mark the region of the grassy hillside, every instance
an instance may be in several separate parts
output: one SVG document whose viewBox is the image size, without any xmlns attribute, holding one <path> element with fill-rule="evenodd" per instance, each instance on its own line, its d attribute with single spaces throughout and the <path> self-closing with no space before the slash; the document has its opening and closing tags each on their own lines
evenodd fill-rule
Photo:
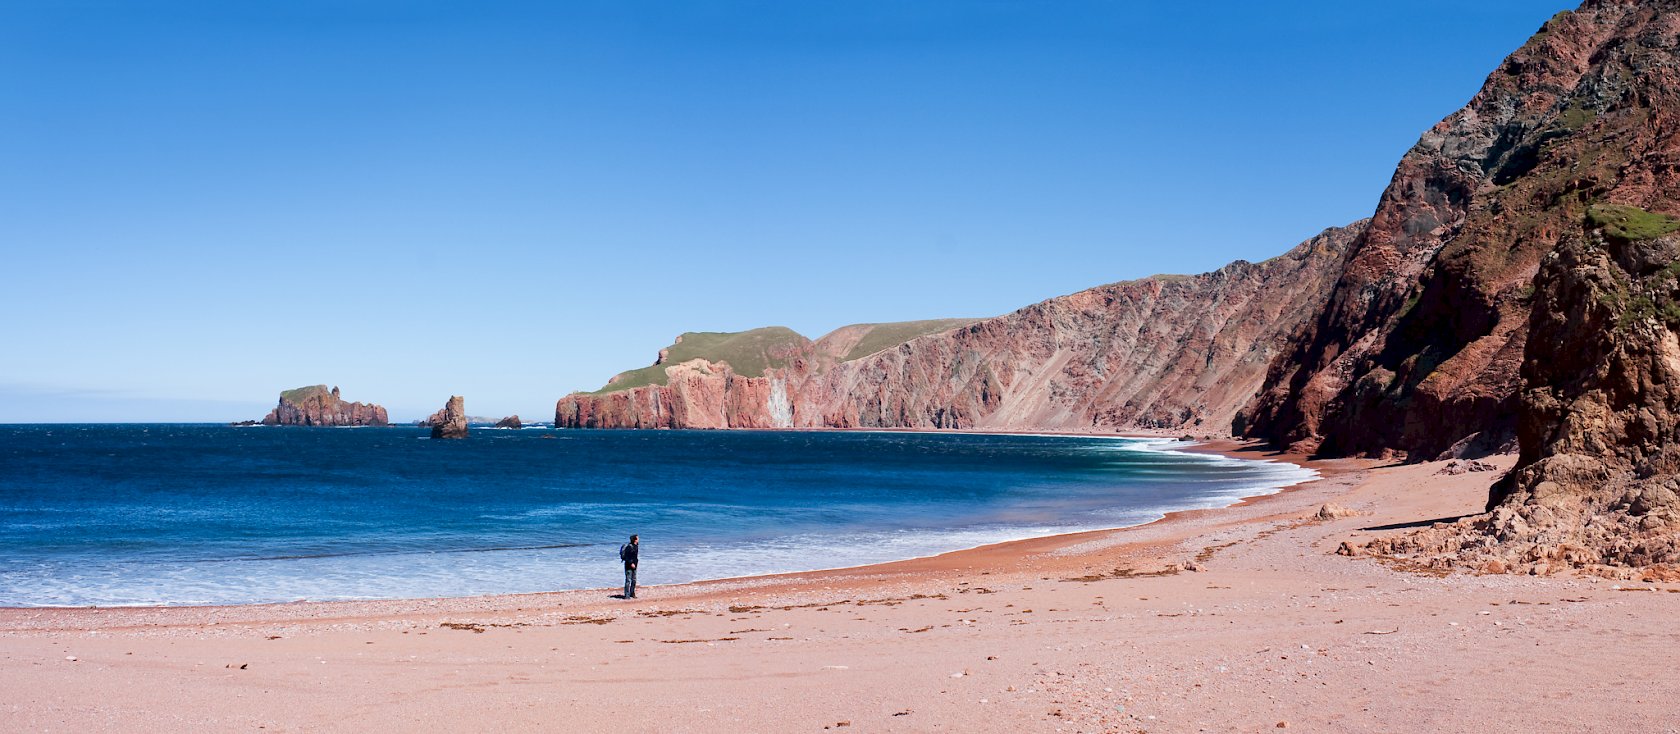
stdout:
<svg viewBox="0 0 1680 734">
<path fill-rule="evenodd" d="M 752 377 L 762 376 L 766 368 L 783 366 L 786 356 L 810 342 L 807 338 L 785 327 L 775 326 L 740 332 L 691 332 L 681 335 L 678 342 L 668 346 L 668 355 L 663 363 L 621 373 L 616 379 L 593 394 L 600 394 L 647 385 L 667 385 L 666 367 L 689 360 L 699 358 L 714 362 L 728 362 L 736 374 Z"/>
<path fill-rule="evenodd" d="M 980 319 L 962 319 L 939 319 L 864 325 L 872 327 L 848 353 L 842 357 L 842 361 L 849 361 L 894 347 L 921 336 L 940 332 L 974 323 Z"/>
<path fill-rule="evenodd" d="M 1613 236 L 1628 240 L 1640 240 L 1655 239 L 1680 229 L 1680 220 L 1664 214 L 1650 212 L 1632 206 L 1600 204 L 1589 207 L 1587 216 L 1592 225 L 1600 227 Z"/>
</svg>

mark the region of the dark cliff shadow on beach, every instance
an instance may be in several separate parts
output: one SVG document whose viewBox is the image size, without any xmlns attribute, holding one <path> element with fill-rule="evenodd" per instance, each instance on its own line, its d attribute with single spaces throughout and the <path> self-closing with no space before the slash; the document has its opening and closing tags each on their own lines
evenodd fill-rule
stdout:
<svg viewBox="0 0 1680 734">
<path fill-rule="evenodd" d="M 1364 527 L 1359 530 L 1368 532 L 1423 528 L 1430 527 L 1438 523 L 1452 523 L 1464 518 L 1473 516 L 1472 514 L 1439 518 L 1435 519 L 1414 521 Z"/>
</svg>

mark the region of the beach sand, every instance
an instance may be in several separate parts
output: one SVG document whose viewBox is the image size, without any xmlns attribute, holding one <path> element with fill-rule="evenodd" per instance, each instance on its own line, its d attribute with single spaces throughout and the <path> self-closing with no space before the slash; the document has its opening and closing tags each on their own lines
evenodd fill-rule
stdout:
<svg viewBox="0 0 1680 734">
<path fill-rule="evenodd" d="M 1680 647 L 1680 586 L 1582 578 L 1419 574 L 1370 559 L 1334 555 L 1340 543 L 1477 511 L 1496 472 L 1438 475 L 1442 463 L 1398 466 L 1363 460 L 1310 461 L 1324 479 L 1225 509 L 1180 513 L 1147 526 L 1001 544 L 924 559 L 852 569 L 646 588 L 639 600 L 610 599 L 611 590 L 475 598 L 183 608 L 0 609 L 0 729 L 8 731 L 418 731 L 503 730 L 610 732 L 952 731 L 1180 732 L 1213 731 L 1671 731 L 1680 725 L 1680 675 L 1671 658 Z M 1308 518 L 1327 501 L 1365 513 L 1328 522 Z M 1261 457 L 1237 444 L 1212 444 L 1213 449 Z"/>
</svg>

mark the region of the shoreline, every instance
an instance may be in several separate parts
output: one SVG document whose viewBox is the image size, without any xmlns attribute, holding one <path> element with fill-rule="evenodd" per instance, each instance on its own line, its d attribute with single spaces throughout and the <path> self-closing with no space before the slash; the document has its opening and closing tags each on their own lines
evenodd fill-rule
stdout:
<svg viewBox="0 0 1680 734">
<path fill-rule="evenodd" d="M 1261 442 L 1236 439 L 1212 439 L 1165 450 L 1169 452 L 1218 456 L 1223 458 L 1266 463 L 1285 462 L 1310 471 L 1313 475 L 1279 486 L 1257 488 L 1271 490 L 1236 497 L 1227 504 L 1215 507 L 1195 507 L 1161 512 L 1157 518 L 1128 525 L 1074 530 L 995 541 L 917 556 L 841 566 L 792 571 L 750 573 L 641 587 L 651 589 L 678 589 L 694 585 L 790 578 L 891 567 L 987 549 L 1006 551 L 1008 546 L 1024 543 L 1039 543 L 1144 528 L 1192 513 L 1214 512 L 1243 505 L 1325 479 L 1326 473 L 1303 456 L 1268 450 Z M 18 606 L 0 605 L 0 622 L 8 611 L 81 610 L 215 610 L 257 607 L 292 608 L 308 605 L 364 605 L 380 603 L 491 600 L 503 597 L 521 597 L 613 591 L 615 587 L 587 587 L 574 589 L 444 596 L 392 597 L 357 599 L 306 599 L 225 604 L 211 603 L 158 603 L 83 605 L 78 604 Z M 1158 439 L 1169 443 L 1183 440 L 1160 435 L 1032 431 L 1028 432 L 963 429 L 912 429 L 818 428 L 814 429 L 762 429 L 880 433 L 962 433 L 980 435 L 1108 438 L 1121 440 Z M 1268 452 L 1264 459 L 1248 455 L 1255 452 Z"/>
<path fill-rule="evenodd" d="M 850 568 L 648 587 L 638 600 L 611 599 L 601 590 L 476 597 L 201 607 L 0 608 L 0 685 L 11 691 L 9 719 L 17 729 L 354 731 L 397 726 L 416 731 L 525 727 L 545 731 L 814 731 L 844 727 L 873 731 L 1272 731 L 1280 724 L 1314 731 L 1557 730 L 1590 722 L 1606 731 L 1663 730 L 1680 717 L 1680 684 L 1667 659 L 1680 634 L 1648 623 L 1680 614 L 1680 586 L 1587 578 L 1415 574 L 1372 559 L 1336 556 L 1339 543 L 1395 533 L 1479 508 L 1494 473 L 1441 474 L 1442 462 L 1400 466 L 1365 459 L 1309 460 L 1236 443 L 1215 443 L 1198 449 L 1308 463 L 1321 478 L 1224 507 L 1181 511 L 1144 525 L 1006 542 L 917 559 Z M 1360 514 L 1328 520 L 1314 517 L 1330 501 Z M 1646 644 L 1605 646 L 1604 639 L 1642 639 Z M 1503 471 L 1515 460 L 1493 457 Z"/>
</svg>

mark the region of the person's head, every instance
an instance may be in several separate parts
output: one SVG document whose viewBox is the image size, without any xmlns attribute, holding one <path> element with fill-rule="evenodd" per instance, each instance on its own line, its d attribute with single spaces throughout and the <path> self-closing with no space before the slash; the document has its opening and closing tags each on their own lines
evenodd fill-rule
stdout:
<svg viewBox="0 0 1680 734">
<path fill-rule="evenodd" d="M 632 544 L 637 544 L 639 541 L 639 535 L 631 535 L 629 541 Z"/>
</svg>

